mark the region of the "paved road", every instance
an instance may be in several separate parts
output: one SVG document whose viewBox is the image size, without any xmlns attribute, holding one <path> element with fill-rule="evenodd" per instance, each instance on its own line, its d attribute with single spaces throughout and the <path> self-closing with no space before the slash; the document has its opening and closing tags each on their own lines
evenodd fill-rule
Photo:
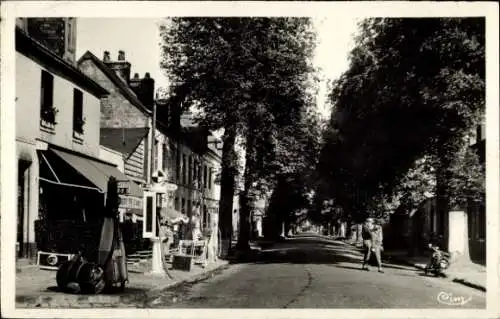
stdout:
<svg viewBox="0 0 500 319">
<path fill-rule="evenodd" d="M 369 272 L 360 270 L 361 254 L 351 246 L 341 242 L 328 240 L 318 236 L 311 235 L 291 239 L 263 251 L 260 259 L 254 262 L 235 264 L 221 274 L 203 282 L 182 286 L 175 289 L 166 291 L 151 303 L 149 307 L 168 308 L 454 308 L 485 308 L 485 293 L 443 279 L 424 276 L 420 271 L 408 266 L 392 264 L 385 264 L 385 273 L 381 274 L 373 269 Z M 438 302 L 439 293 L 458 298 L 463 297 L 469 301 L 461 306 L 450 306 Z"/>
</svg>

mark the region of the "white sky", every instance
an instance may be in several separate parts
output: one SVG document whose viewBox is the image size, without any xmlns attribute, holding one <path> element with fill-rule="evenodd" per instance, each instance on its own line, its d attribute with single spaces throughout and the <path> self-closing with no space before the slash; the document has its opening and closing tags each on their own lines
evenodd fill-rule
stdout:
<svg viewBox="0 0 500 319">
<path fill-rule="evenodd" d="M 151 18 L 79 18 L 77 22 L 77 42 L 76 53 L 78 58 L 89 50 L 101 59 L 104 51 L 110 51 L 111 59 L 116 59 L 119 50 L 124 50 L 126 58 L 132 65 L 131 76 L 136 72 L 142 77 L 145 72 L 149 72 L 156 82 L 156 87 L 167 86 L 167 81 L 159 67 L 160 54 L 158 20 Z M 325 104 L 328 81 L 338 78 L 342 72 L 346 70 L 348 66 L 347 56 L 353 44 L 353 36 L 357 29 L 355 17 L 344 13 L 340 15 L 314 19 L 318 34 L 319 42 L 314 63 L 322 70 L 319 75 L 321 79 L 318 101 L 318 107 L 321 113 L 328 117 L 330 111 Z"/>
</svg>

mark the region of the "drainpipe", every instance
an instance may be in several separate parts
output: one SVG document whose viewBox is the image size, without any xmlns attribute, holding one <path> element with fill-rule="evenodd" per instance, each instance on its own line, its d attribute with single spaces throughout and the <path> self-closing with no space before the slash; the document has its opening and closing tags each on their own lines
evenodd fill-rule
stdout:
<svg viewBox="0 0 500 319">
<path fill-rule="evenodd" d="M 149 177 L 149 181 L 148 183 L 152 184 L 152 176 L 154 172 L 155 168 L 153 164 L 156 152 L 156 124 L 157 116 L 156 112 L 157 106 L 156 102 L 158 97 L 158 93 L 157 92 L 154 100 L 153 103 L 153 113 L 151 129 L 152 133 L 151 134 L 151 147 L 150 158 Z"/>
<path fill-rule="evenodd" d="M 148 189 L 151 185 L 152 165 L 152 161 L 153 155 L 152 157 L 153 142 L 153 138 L 152 138 L 154 133 L 153 131 L 153 127 L 151 117 L 148 121 L 148 127 L 149 131 L 147 139 L 147 145 L 148 155 L 146 159 L 145 157 L 146 165 L 146 181 Z"/>
</svg>

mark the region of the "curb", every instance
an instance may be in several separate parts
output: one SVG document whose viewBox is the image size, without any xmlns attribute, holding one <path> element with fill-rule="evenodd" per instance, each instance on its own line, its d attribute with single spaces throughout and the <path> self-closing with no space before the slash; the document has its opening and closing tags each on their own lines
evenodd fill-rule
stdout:
<svg viewBox="0 0 500 319">
<path fill-rule="evenodd" d="M 468 287 L 476 289 L 481 291 L 486 292 L 486 287 L 482 285 L 473 283 L 463 278 L 454 277 L 449 275 L 445 273 L 440 276 L 451 281 L 452 282 L 461 284 Z M 423 270 L 425 269 L 425 267 L 418 264 L 413 263 L 406 260 L 395 258 L 392 259 L 399 262 L 402 262 L 406 264 L 414 267 L 418 269 Z"/>
<path fill-rule="evenodd" d="M 146 300 L 153 297 L 157 294 L 165 290 L 170 289 L 189 283 L 193 283 L 201 281 L 210 278 L 215 273 L 229 268 L 230 264 L 228 263 L 224 263 L 214 268 L 187 279 L 182 280 L 177 282 L 173 282 L 165 285 L 161 287 L 152 289 L 145 293 Z"/>
<path fill-rule="evenodd" d="M 23 304 L 21 305 L 16 305 L 17 308 L 37 308 L 41 307 L 46 308 L 54 308 L 49 305 L 54 299 L 61 300 L 62 304 L 61 307 L 71 307 L 81 308 L 74 303 L 84 302 L 89 304 L 100 305 L 106 304 L 106 307 L 112 307 L 112 304 L 121 303 L 131 303 L 138 307 L 145 307 L 155 295 L 165 290 L 173 288 L 188 283 L 192 283 L 204 280 L 213 276 L 217 272 L 229 268 L 230 264 L 226 262 L 211 269 L 189 278 L 179 281 L 175 281 L 156 288 L 153 288 L 144 292 L 139 292 L 128 295 L 87 295 L 65 294 L 55 298 L 51 296 L 34 296 L 30 295 L 26 296 L 16 296 L 15 304 Z"/>
<path fill-rule="evenodd" d="M 481 285 L 475 284 L 464 279 L 460 278 L 457 277 L 452 280 L 452 282 L 459 283 L 466 286 L 485 292 L 487 291 L 485 287 Z"/>
<path fill-rule="evenodd" d="M 440 277 L 444 277 L 452 282 L 461 284 L 465 286 L 485 292 L 487 291 L 485 286 L 483 285 L 473 283 L 463 278 L 453 277 L 447 274 L 444 274 Z M 407 260 L 399 258 L 395 258 L 391 256 L 391 259 L 395 261 L 401 262 L 414 267 L 418 269 L 423 270 L 425 269 L 425 267 L 418 264 L 413 263 Z M 355 244 L 351 243 L 345 243 L 352 246 L 355 248 L 358 248 Z"/>
</svg>

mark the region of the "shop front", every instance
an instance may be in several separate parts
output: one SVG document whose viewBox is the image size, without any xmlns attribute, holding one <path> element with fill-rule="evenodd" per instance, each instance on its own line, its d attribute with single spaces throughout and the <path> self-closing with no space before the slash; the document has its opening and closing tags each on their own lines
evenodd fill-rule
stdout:
<svg viewBox="0 0 500 319">
<path fill-rule="evenodd" d="M 113 176 L 118 182 L 120 188 L 125 189 L 123 196 L 142 198 L 142 190 L 113 165 L 83 154 L 62 149 L 49 147 L 48 150 L 38 151 L 39 165 L 39 209 L 38 218 L 35 222 L 35 234 L 38 251 L 65 254 L 73 254 L 81 251 L 88 260 L 95 259 L 99 242 L 109 178 Z"/>
<path fill-rule="evenodd" d="M 140 189 L 140 196 L 134 195 L 131 194 L 130 186 L 130 182 L 118 182 L 118 189 L 120 201 L 119 206 L 120 219 L 125 247 L 127 255 L 133 254 L 139 251 L 150 249 L 150 241 L 143 238 L 143 199 L 143 193 Z"/>
</svg>

